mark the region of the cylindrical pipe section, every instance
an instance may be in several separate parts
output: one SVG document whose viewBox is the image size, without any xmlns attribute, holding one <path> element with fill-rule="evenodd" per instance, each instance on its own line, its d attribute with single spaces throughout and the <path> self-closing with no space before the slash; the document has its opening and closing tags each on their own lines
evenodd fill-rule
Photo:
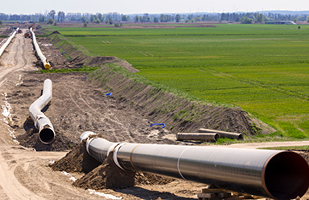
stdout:
<svg viewBox="0 0 309 200">
<path fill-rule="evenodd" d="M 39 131 L 39 140 L 44 144 L 51 144 L 54 140 L 56 135 L 53 127 L 51 122 L 50 121 L 41 111 L 51 100 L 52 96 L 52 82 L 49 78 L 44 81 L 43 92 L 42 96 L 30 105 L 29 109 L 29 113 L 31 117 L 34 122 L 35 126 Z"/>
<path fill-rule="evenodd" d="M 13 38 L 14 38 L 16 34 L 19 29 L 18 27 L 7 40 L 1 47 L 0 50 L 0 57 L 1 57 L 4 51 L 10 43 Z"/>
<path fill-rule="evenodd" d="M 199 133 L 217 133 L 221 136 L 219 137 L 225 137 L 233 139 L 243 140 L 244 139 L 244 135 L 241 133 L 237 133 L 222 131 L 210 129 L 200 128 L 199 131 Z"/>
<path fill-rule="evenodd" d="M 177 140 L 193 140 L 210 141 L 215 141 L 220 138 L 220 135 L 217 133 L 177 133 L 176 136 Z"/>
<path fill-rule="evenodd" d="M 115 164 L 122 169 L 130 171 L 144 171 L 208 184 L 213 184 L 220 188 L 238 192 L 278 199 L 292 199 L 305 194 L 309 185 L 309 168 L 307 162 L 298 154 L 293 152 L 285 151 L 245 149 L 235 149 L 231 148 L 186 146 L 174 145 L 141 144 L 127 143 L 113 143 L 101 138 L 93 138 L 88 140 L 86 144 L 88 153 L 97 160 L 102 162 L 107 156 L 109 152 L 113 151 Z"/>
<path fill-rule="evenodd" d="M 40 59 L 45 69 L 50 69 L 51 67 L 51 66 L 44 55 L 42 53 L 36 40 L 36 37 L 34 31 L 33 32 L 32 28 L 30 28 L 30 33 L 31 31 L 33 43 L 38 56 L 39 56 Z"/>
</svg>

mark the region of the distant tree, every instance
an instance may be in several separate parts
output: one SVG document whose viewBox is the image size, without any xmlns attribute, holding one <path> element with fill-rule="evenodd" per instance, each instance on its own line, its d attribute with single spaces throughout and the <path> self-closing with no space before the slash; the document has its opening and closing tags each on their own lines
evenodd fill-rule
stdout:
<svg viewBox="0 0 309 200">
<path fill-rule="evenodd" d="M 306 22 L 309 23 L 309 17 L 308 17 Z"/>
<path fill-rule="evenodd" d="M 100 23 L 102 22 L 98 19 L 95 19 L 94 21 L 93 19 L 93 23 Z"/>
<path fill-rule="evenodd" d="M 195 23 L 195 19 L 193 19 L 195 18 L 191 19 L 191 23 Z"/>
<path fill-rule="evenodd" d="M 86 22 L 85 21 L 83 26 L 86 28 L 88 23 Z"/>
<path fill-rule="evenodd" d="M 226 15 L 227 14 L 223 13 L 221 15 L 221 21 L 225 21 L 226 19 Z"/>
<path fill-rule="evenodd" d="M 188 23 L 190 20 L 187 18 L 185 21 L 185 23 Z"/>
<path fill-rule="evenodd" d="M 43 15 L 42 14 L 39 18 L 39 22 L 45 22 L 45 16 Z"/>
<path fill-rule="evenodd" d="M 97 16 L 95 15 L 91 15 L 90 18 L 90 22 L 92 22 L 97 19 Z"/>
<path fill-rule="evenodd" d="M 180 20 L 181 17 L 178 13 L 175 17 L 177 23 L 181 21 Z"/>
<path fill-rule="evenodd" d="M 97 15 L 97 19 L 99 19 L 102 23 L 104 21 L 104 17 L 101 13 Z"/>
<path fill-rule="evenodd" d="M 123 15 L 122 14 L 121 21 L 128 21 L 129 17 L 130 16 Z"/>
<path fill-rule="evenodd" d="M 80 18 L 83 23 L 86 23 L 87 22 L 87 18 L 84 16 L 83 16 Z"/>
<path fill-rule="evenodd" d="M 195 18 L 195 22 L 197 22 L 203 20 L 199 17 L 195 17 L 194 20 Z"/>
<path fill-rule="evenodd" d="M 63 11 L 59 11 L 58 14 L 58 22 L 63 22 L 65 18 L 65 13 Z"/>
<path fill-rule="evenodd" d="M 109 23 L 111 26 L 114 22 L 114 20 L 112 19 L 111 20 L 110 18 Z"/>
<path fill-rule="evenodd" d="M 137 14 L 134 18 L 134 22 L 137 23 L 139 20 L 139 16 Z"/>
<path fill-rule="evenodd" d="M 241 19 L 241 23 L 244 24 L 251 24 L 253 21 L 253 19 L 246 16 L 243 16 Z"/>
<path fill-rule="evenodd" d="M 150 22 L 151 20 L 150 16 L 147 16 L 146 21 L 146 22 Z"/>
<path fill-rule="evenodd" d="M 192 13 L 191 15 L 188 15 L 187 18 L 189 20 L 191 20 L 193 17 Z"/>
<path fill-rule="evenodd" d="M 263 21 L 263 14 L 258 14 L 256 19 L 257 19 L 258 24 L 259 23 L 262 23 Z"/>
<path fill-rule="evenodd" d="M 54 11 L 56 10 L 52 10 L 49 12 L 49 16 L 54 20 L 56 12 Z"/>
<path fill-rule="evenodd" d="M 293 20 L 296 24 L 297 21 L 297 18 L 295 16 Z"/>
<path fill-rule="evenodd" d="M 3 23 L 2 19 L 1 21 L 0 19 L 0 25 L 4 24 Z"/>
<path fill-rule="evenodd" d="M 53 24 L 54 23 L 54 19 L 50 18 L 49 19 L 47 22 L 47 24 Z"/>
<path fill-rule="evenodd" d="M 154 23 L 158 23 L 159 21 L 157 17 L 154 18 Z"/>
<path fill-rule="evenodd" d="M 109 20 L 107 18 L 105 22 L 107 25 L 109 22 Z"/>
<path fill-rule="evenodd" d="M 70 20 L 73 21 L 77 21 L 76 17 L 74 16 L 75 15 L 71 16 Z"/>
</svg>

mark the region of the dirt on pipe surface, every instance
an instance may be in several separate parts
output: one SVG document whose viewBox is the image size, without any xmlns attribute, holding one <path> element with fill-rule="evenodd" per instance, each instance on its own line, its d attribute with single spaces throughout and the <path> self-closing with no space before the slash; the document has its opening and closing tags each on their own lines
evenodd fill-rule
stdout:
<svg viewBox="0 0 309 200">
<path fill-rule="evenodd" d="M 122 103 L 113 96 L 104 96 L 110 91 L 88 81 L 87 74 L 83 73 L 44 74 L 34 72 L 42 67 L 34 53 L 31 39 L 23 37 L 23 34 L 17 34 L 5 53 L 0 58 L 0 86 L 2 111 L 0 126 L 0 199 L 106 199 L 107 196 L 101 198 L 102 193 L 125 199 L 197 199 L 196 195 L 207 185 L 144 173 L 137 173 L 126 176 L 128 183 L 126 188 L 116 187 L 107 190 L 106 184 L 110 173 L 115 173 L 115 169 L 110 162 L 98 163 L 87 154 L 83 145 L 77 138 L 85 131 L 93 131 L 101 134 L 108 140 L 114 142 L 124 142 L 170 144 L 188 144 L 184 142 L 176 141 L 175 135 L 168 129 L 149 126 L 154 122 L 130 105 Z M 56 139 L 52 145 L 41 144 L 38 139 L 38 135 L 31 120 L 28 120 L 29 114 L 29 107 L 41 94 L 43 87 L 43 82 L 47 77 L 53 81 L 53 97 L 50 105 L 43 109 L 46 116 L 51 120 L 56 132 Z M 65 59 L 55 46 L 43 45 L 42 50 L 55 66 L 66 68 L 74 67 L 84 61 L 82 55 L 73 61 Z M 37 39 L 42 44 L 51 44 L 47 39 Z M 107 183 L 117 185 L 117 179 L 108 179 L 115 182 Z M 308 152 L 303 152 L 304 156 L 308 156 Z M 49 53 L 44 47 L 51 49 Z M 90 189 L 96 189 L 96 194 Z M 134 187 L 130 186 L 134 180 Z M 192 146 L 196 143 L 188 143 Z"/>
</svg>

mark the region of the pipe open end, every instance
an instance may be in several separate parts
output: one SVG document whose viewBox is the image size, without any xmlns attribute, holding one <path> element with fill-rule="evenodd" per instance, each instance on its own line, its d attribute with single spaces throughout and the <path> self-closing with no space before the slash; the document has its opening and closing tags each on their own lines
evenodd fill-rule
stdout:
<svg viewBox="0 0 309 200">
<path fill-rule="evenodd" d="M 39 140 L 44 144 L 50 144 L 54 141 L 55 137 L 55 135 L 54 131 L 48 128 L 44 128 L 44 130 L 43 128 L 39 134 Z"/>
<path fill-rule="evenodd" d="M 244 140 L 244 135 L 243 134 L 239 134 L 238 138 L 236 139 L 240 140 Z"/>
<path fill-rule="evenodd" d="M 44 68 L 49 70 L 51 67 L 52 66 L 48 63 L 45 63 L 44 66 Z"/>
<path fill-rule="evenodd" d="M 215 140 L 216 140 L 220 138 L 220 134 L 215 134 L 214 138 L 215 136 Z"/>
<path fill-rule="evenodd" d="M 308 188 L 309 184 L 309 169 L 308 164 L 303 157 L 296 153 L 292 152 L 284 151 L 286 152 L 280 152 L 270 159 L 266 165 L 264 178 L 265 182 L 265 186 L 270 194 L 272 196 L 276 199 L 293 199 L 297 197 L 297 196 L 302 197 L 306 192 Z"/>
</svg>

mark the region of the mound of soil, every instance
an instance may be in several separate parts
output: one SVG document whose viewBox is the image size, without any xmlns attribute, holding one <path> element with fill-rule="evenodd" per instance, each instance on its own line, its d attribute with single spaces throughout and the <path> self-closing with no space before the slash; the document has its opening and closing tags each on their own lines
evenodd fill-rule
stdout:
<svg viewBox="0 0 309 200">
<path fill-rule="evenodd" d="M 143 172 L 136 172 L 135 177 L 135 184 L 138 185 L 164 185 L 172 182 L 176 179 L 173 178 L 162 176 L 157 175 L 149 173 Z"/>
<path fill-rule="evenodd" d="M 61 33 L 57 31 L 53 31 L 50 35 L 55 34 L 59 34 Z"/>
<path fill-rule="evenodd" d="M 111 189 L 120 189 L 124 188 L 133 187 L 134 185 L 134 181 L 135 173 L 133 172 L 127 172 L 122 170 L 115 165 L 112 159 L 112 152 L 107 159 L 98 167 L 93 170 L 92 171 L 81 178 L 77 180 L 73 183 L 74 186 L 83 188 L 87 189 L 89 188 L 97 190 L 102 189 L 110 188 Z"/>
<path fill-rule="evenodd" d="M 29 128 L 26 133 L 22 135 L 19 135 L 15 138 L 19 141 L 20 145 L 30 148 L 34 148 L 37 151 L 63 151 L 71 148 L 76 145 L 76 141 L 73 141 L 61 133 L 56 133 L 55 141 L 51 144 L 47 145 L 48 144 L 44 144 L 39 141 L 39 134 L 37 130 L 33 128 Z"/>
<path fill-rule="evenodd" d="M 100 165 L 101 163 L 96 160 L 90 156 L 89 155 L 86 150 L 85 146 L 85 142 L 81 142 L 83 143 L 80 143 L 69 152 L 66 156 L 52 164 L 51 167 L 53 170 L 58 171 L 75 172 L 79 172 L 88 173 Z"/>
</svg>

